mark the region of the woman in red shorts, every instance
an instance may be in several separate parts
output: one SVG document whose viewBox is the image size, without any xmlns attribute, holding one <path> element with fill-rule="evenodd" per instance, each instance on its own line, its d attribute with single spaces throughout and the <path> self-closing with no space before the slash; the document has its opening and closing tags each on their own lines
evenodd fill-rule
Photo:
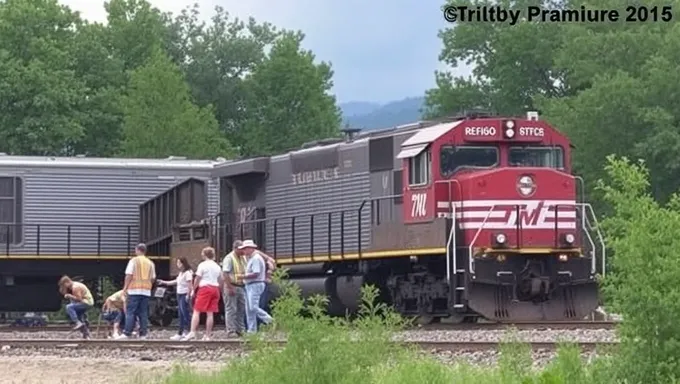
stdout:
<svg viewBox="0 0 680 384">
<path fill-rule="evenodd" d="M 221 268 L 215 261 L 215 251 L 212 247 L 207 247 L 202 250 L 201 256 L 203 261 L 199 264 L 195 273 L 195 277 L 192 289 L 189 294 L 195 298 L 191 323 L 191 331 L 181 340 L 191 340 L 196 338 L 196 333 L 199 323 L 201 313 L 206 313 L 206 331 L 202 340 L 206 341 L 210 339 L 211 333 L 214 323 L 214 313 L 219 311 L 219 302 L 224 283 Z"/>
</svg>

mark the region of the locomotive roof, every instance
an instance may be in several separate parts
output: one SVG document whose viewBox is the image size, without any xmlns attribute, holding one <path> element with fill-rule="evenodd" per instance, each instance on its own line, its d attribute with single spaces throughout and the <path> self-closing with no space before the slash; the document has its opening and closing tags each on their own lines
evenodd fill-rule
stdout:
<svg viewBox="0 0 680 384">
<path fill-rule="evenodd" d="M 416 133 L 408 139 L 402 143 L 402 147 L 412 146 L 419 145 L 425 145 L 429 144 L 433 142 L 463 122 L 461 120 L 456 122 L 448 122 L 442 123 L 425 128 L 422 129 Z"/>
<path fill-rule="evenodd" d="M 70 168 L 117 168 L 150 169 L 185 170 L 201 170 L 209 171 L 213 169 L 215 165 L 227 163 L 231 161 L 221 158 L 214 160 L 188 160 L 182 157 L 170 157 L 163 159 L 119 158 L 73 157 L 26 156 L 18 156 L 0 155 L 0 167 L 41 167 Z"/>
</svg>

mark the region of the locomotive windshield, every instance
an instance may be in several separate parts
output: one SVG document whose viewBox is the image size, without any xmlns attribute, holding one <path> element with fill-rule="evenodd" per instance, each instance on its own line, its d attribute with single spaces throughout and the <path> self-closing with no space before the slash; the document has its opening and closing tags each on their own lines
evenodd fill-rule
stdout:
<svg viewBox="0 0 680 384">
<path fill-rule="evenodd" d="M 508 162 L 511 167 L 545 167 L 559 169 L 564 168 L 564 157 L 562 148 L 555 146 L 545 147 L 511 147 L 509 150 L 509 155 Z"/>
<path fill-rule="evenodd" d="M 440 154 L 440 163 L 441 173 L 443 177 L 447 177 L 459 170 L 463 168 L 490 168 L 496 166 L 499 162 L 498 147 L 494 146 L 442 146 Z"/>
</svg>

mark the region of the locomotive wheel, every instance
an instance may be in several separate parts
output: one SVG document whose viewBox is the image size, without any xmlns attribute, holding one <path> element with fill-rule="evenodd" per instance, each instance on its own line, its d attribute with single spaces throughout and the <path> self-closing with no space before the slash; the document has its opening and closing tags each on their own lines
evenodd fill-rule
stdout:
<svg viewBox="0 0 680 384">
<path fill-rule="evenodd" d="M 160 319 L 160 323 L 163 327 L 167 327 L 170 326 L 175 316 L 174 315 L 172 312 L 167 312 L 163 314 L 163 315 Z"/>
</svg>

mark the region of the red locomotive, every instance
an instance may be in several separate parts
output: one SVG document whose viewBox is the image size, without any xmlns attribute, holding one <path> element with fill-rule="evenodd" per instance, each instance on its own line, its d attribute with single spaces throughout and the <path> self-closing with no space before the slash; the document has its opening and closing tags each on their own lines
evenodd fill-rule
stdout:
<svg viewBox="0 0 680 384">
<path fill-rule="evenodd" d="M 596 273 L 603 273 L 605 250 L 591 206 L 581 200 L 582 179 L 571 174 L 570 140 L 530 111 L 525 119 L 470 115 L 438 123 L 420 124 L 349 136 L 346 140 L 317 142 L 297 151 L 269 158 L 266 167 L 261 167 L 263 199 L 251 195 L 248 201 L 261 201 L 259 219 L 242 215 L 237 221 L 241 237 L 255 237 L 289 272 L 306 294 L 323 293 L 331 298 L 330 310 L 339 314 L 355 309 L 360 286 L 367 282 L 381 287 L 384 299 L 403 313 L 431 320 L 447 316 L 461 321 L 481 316 L 492 320 L 513 321 L 582 319 L 599 306 Z M 248 174 L 230 175 L 235 211 L 243 208 L 247 188 L 258 187 L 256 167 L 250 166 Z M 252 159 L 223 166 L 243 168 Z M 246 177 L 250 184 L 238 183 Z"/>
</svg>

